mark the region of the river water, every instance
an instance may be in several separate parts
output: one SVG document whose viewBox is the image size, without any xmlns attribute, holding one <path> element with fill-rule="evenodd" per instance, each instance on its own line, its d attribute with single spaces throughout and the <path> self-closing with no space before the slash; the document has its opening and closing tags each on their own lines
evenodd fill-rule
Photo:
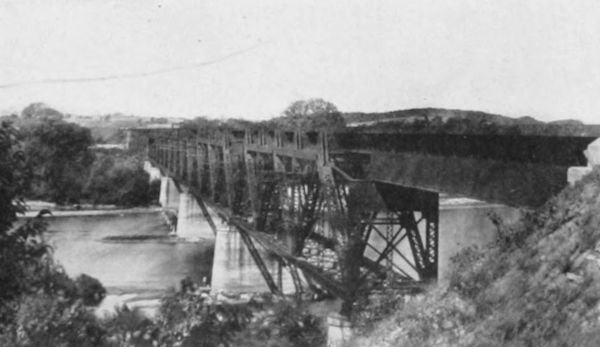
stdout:
<svg viewBox="0 0 600 347">
<path fill-rule="evenodd" d="M 169 230 L 159 211 L 145 213 L 126 213 L 114 215 L 56 217 L 48 218 L 49 230 L 44 237 L 54 249 L 55 258 L 72 277 L 85 273 L 100 280 L 107 289 L 107 297 L 100 308 L 101 312 L 109 312 L 118 304 L 126 303 L 149 308 L 155 307 L 159 298 L 170 288 L 176 288 L 184 277 L 189 277 L 200 284 L 204 276 L 209 277 L 211 272 L 213 249 L 213 242 L 193 243 L 178 241 L 168 236 Z"/>
<path fill-rule="evenodd" d="M 108 295 L 98 311 L 104 314 L 112 311 L 115 305 L 126 304 L 151 310 L 156 308 L 159 298 L 170 288 L 177 288 L 183 278 L 189 277 L 198 284 L 211 277 L 214 248 L 214 241 L 186 242 L 168 236 L 169 229 L 159 211 L 136 212 L 113 215 L 48 217 L 49 229 L 45 239 L 53 246 L 55 257 L 71 277 L 85 273 L 100 280 L 107 289 Z M 440 233 L 439 266 L 440 278 L 444 281 L 450 269 L 450 258 L 460 249 L 470 245 L 483 245 L 495 239 L 495 229 L 486 214 L 493 211 L 511 221 L 518 216 L 517 210 L 503 206 L 484 204 L 442 204 L 440 214 Z M 232 233 L 226 243 L 228 255 L 218 261 L 217 277 L 233 291 L 237 289 L 244 291 L 267 291 L 265 283 L 244 245 L 236 234 Z"/>
</svg>

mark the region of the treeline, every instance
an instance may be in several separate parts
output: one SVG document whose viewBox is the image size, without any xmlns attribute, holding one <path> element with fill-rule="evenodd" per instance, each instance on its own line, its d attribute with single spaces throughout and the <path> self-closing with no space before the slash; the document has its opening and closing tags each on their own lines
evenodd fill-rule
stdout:
<svg viewBox="0 0 600 347">
<path fill-rule="evenodd" d="M 345 128 L 345 122 L 341 112 L 337 108 L 334 104 L 319 98 L 312 98 L 314 99 L 300 100 L 291 103 L 279 116 L 263 121 L 250 121 L 242 119 L 229 118 L 224 120 L 209 119 L 204 117 L 198 117 L 192 120 L 184 122 L 181 126 L 181 128 L 196 132 L 205 130 L 207 134 L 215 130 L 223 129 L 232 130 L 265 130 L 267 131 L 276 129 L 281 130 L 296 130 L 300 129 L 307 131 L 326 130 L 330 132 L 341 130 Z"/>
<path fill-rule="evenodd" d="M 147 205 L 157 199 L 156 184 L 151 188 L 148 174 L 142 170 L 142 158 L 133 154 L 118 152 L 105 152 L 95 151 L 90 148 L 94 143 L 90 129 L 68 122 L 52 114 L 32 115 L 24 112 L 20 117 L 15 115 L 3 118 L 3 122 L 11 123 L 17 130 L 16 140 L 24 155 L 26 168 L 26 178 L 30 182 L 24 195 L 27 199 L 51 201 L 60 204 L 114 204 L 122 206 L 132 206 Z"/>
<path fill-rule="evenodd" d="M 591 137 L 557 137 L 518 135 L 471 135 L 415 133 L 374 133 L 354 131 L 337 133 L 333 135 L 332 147 L 336 146 L 343 149 L 367 149 L 390 152 L 409 152 L 445 156 L 453 156 L 478 159 L 488 159 L 511 162 L 544 163 L 565 166 L 585 166 L 587 162 L 583 152 L 589 144 L 597 138 Z"/>
<path fill-rule="evenodd" d="M 415 109 L 395 112 L 388 118 L 383 115 L 379 118 L 367 117 L 369 123 L 354 127 L 355 131 L 382 133 L 437 134 L 472 135 L 512 135 L 593 137 L 600 137 L 600 125 L 587 125 L 579 121 L 569 120 L 550 123 L 541 122 L 529 117 L 524 117 L 515 119 L 503 116 L 488 114 L 481 112 L 435 109 Z M 350 114 L 348 118 L 353 119 L 358 118 Z"/>
</svg>

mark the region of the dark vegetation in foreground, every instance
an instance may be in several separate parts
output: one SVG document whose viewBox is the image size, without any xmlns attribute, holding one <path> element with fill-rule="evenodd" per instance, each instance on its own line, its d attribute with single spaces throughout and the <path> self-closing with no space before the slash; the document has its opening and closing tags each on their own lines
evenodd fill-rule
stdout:
<svg viewBox="0 0 600 347">
<path fill-rule="evenodd" d="M 367 316 L 378 319 L 380 323 L 374 324 L 372 319 L 364 326 L 363 335 L 354 342 L 356 346 L 598 346 L 600 342 L 600 207 L 600 167 L 573 187 L 568 187 L 538 210 L 527 214 L 515 225 L 506 225 L 493 217 L 498 226 L 499 235 L 496 244 L 486 248 L 468 248 L 455 257 L 456 268 L 447 287 L 434 289 L 419 299 L 408 302 L 394 290 L 374 296 L 363 312 Z M 375 315 L 383 309 L 387 313 L 383 317 Z"/>
</svg>

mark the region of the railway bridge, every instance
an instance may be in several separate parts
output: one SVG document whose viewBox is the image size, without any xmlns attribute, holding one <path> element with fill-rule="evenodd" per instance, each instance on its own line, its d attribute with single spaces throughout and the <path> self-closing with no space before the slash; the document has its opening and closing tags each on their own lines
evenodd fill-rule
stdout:
<svg viewBox="0 0 600 347">
<path fill-rule="evenodd" d="M 222 234 L 234 232 L 240 236 L 271 292 L 277 295 L 284 295 L 284 277 L 289 279 L 296 294 L 307 292 L 326 292 L 342 298 L 352 297 L 356 291 L 372 289 L 384 283 L 411 288 L 421 283 L 435 280 L 438 276 L 439 248 L 439 194 L 457 194 L 456 187 L 466 196 L 518 205 L 536 205 L 566 185 L 569 167 L 586 167 L 593 138 L 495 137 L 368 134 L 352 132 L 330 134 L 298 131 L 174 128 L 170 129 L 130 129 L 135 146 L 146 151 L 150 162 L 161 171 L 161 204 L 166 207 L 176 203 L 179 215 L 177 235 L 187 238 L 216 238 L 215 259 L 225 256 L 219 253 Z M 210 224 L 213 234 L 200 233 L 193 216 L 201 216 Z M 276 267 L 268 265 L 267 259 L 276 261 Z M 216 280 L 219 274 L 213 274 L 213 287 Z"/>
</svg>

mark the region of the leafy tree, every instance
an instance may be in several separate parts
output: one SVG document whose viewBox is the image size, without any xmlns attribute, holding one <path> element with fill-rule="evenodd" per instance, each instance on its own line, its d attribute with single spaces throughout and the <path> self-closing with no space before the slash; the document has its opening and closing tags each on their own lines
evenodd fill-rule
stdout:
<svg viewBox="0 0 600 347">
<path fill-rule="evenodd" d="M 7 122 L 3 122 L 0 126 L 0 234 L 4 234 L 12 225 L 16 218 L 16 214 L 24 212 L 25 208 L 22 198 L 26 188 L 29 184 L 30 176 L 27 169 L 25 157 L 23 151 L 18 148 L 17 143 L 18 134 L 14 128 Z"/>
<path fill-rule="evenodd" d="M 69 278 L 53 260 L 51 250 L 45 243 L 42 237 L 47 225 L 41 215 L 17 224 L 17 214 L 24 212 L 23 194 L 27 191 L 29 181 L 28 176 L 27 160 L 18 145 L 18 133 L 9 123 L 3 123 L 0 128 L 0 345 L 21 346 L 87 346 L 96 345 L 102 334 L 93 317 L 83 305 L 87 303 L 96 304 L 105 291 L 98 281 L 88 276 L 83 276 L 76 282 Z M 89 299 L 81 300 L 86 295 Z"/>
<path fill-rule="evenodd" d="M 155 184 L 151 185 L 148 174 L 142 169 L 139 158 L 134 156 L 122 155 L 115 155 L 99 154 L 92 166 L 89 178 L 84 190 L 85 196 L 95 204 L 114 204 L 122 206 L 136 206 L 147 205 L 157 198 L 159 186 Z"/>
<path fill-rule="evenodd" d="M 81 198 L 81 194 L 89 166 L 94 160 L 93 154 L 89 148 L 93 142 L 90 130 L 78 125 L 54 119 L 34 119 L 21 119 L 19 126 L 22 133 L 23 148 L 28 164 L 32 169 L 33 179 L 30 196 L 36 198 L 47 198 L 58 203 L 68 203 L 77 202 Z"/>
<path fill-rule="evenodd" d="M 331 131 L 343 128 L 345 124 L 343 117 L 334 104 L 319 98 L 303 100 L 296 101 L 290 104 L 283 112 L 281 117 L 274 121 L 278 124 L 287 127 L 298 128 L 310 130 L 326 130 Z"/>
</svg>

